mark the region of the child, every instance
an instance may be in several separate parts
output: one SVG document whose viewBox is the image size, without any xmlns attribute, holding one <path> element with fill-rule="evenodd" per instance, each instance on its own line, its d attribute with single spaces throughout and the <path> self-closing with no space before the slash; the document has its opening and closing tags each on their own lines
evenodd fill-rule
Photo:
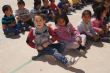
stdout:
<svg viewBox="0 0 110 73">
<path fill-rule="evenodd" d="M 58 17 L 57 15 L 55 22 L 56 26 L 55 33 L 56 36 L 54 38 L 59 42 L 60 42 L 64 43 L 66 47 L 64 48 L 69 49 L 78 49 L 79 52 L 80 50 L 80 54 L 82 54 L 84 56 L 86 52 L 85 48 L 86 36 L 84 35 L 80 35 L 80 33 L 73 27 L 71 23 L 70 24 L 68 18 L 65 14 L 65 16 L 63 15 L 59 15 Z"/>
<path fill-rule="evenodd" d="M 87 37 L 93 39 L 95 42 L 98 38 L 98 35 L 97 34 L 94 30 L 91 24 L 91 17 L 92 15 L 90 10 L 84 10 L 82 14 L 82 20 L 78 26 L 78 29 L 81 34 L 85 34 Z"/>
<path fill-rule="evenodd" d="M 57 5 L 56 7 L 55 0 L 48 0 L 50 1 L 50 5 L 51 9 L 54 13 L 56 15 L 61 14 L 61 12 L 59 8 L 58 7 Z"/>
<path fill-rule="evenodd" d="M 41 12 L 46 16 L 47 20 L 47 21 L 54 20 L 54 16 L 55 18 L 54 13 L 51 9 L 50 4 L 49 6 L 49 1 L 47 0 L 43 0 L 43 6 L 41 8 Z"/>
<path fill-rule="evenodd" d="M 75 60 L 71 58 L 71 60 L 66 60 L 68 59 L 59 52 L 62 52 L 63 50 L 63 44 L 58 43 L 54 44 L 53 44 L 52 40 L 53 41 L 55 40 L 52 38 L 50 38 L 50 35 L 54 34 L 53 33 L 52 29 L 49 27 L 45 25 L 45 20 L 44 15 L 40 14 L 39 14 L 35 16 L 34 20 L 35 24 L 35 28 L 31 29 L 28 35 L 27 39 L 27 43 L 29 46 L 38 50 L 38 53 L 45 55 L 45 54 L 52 55 L 54 57 L 63 64 L 67 66 L 70 66 L 73 62 L 74 64 Z"/>
<path fill-rule="evenodd" d="M 41 13 L 41 0 L 34 0 L 34 7 L 30 12 L 31 17 L 33 21 L 34 16 L 37 14 Z"/>
<path fill-rule="evenodd" d="M 96 10 L 95 17 L 92 21 L 92 25 L 94 30 L 101 36 L 105 36 L 103 35 L 106 34 L 108 31 L 109 30 L 105 23 L 104 17 L 105 18 L 107 14 L 107 10 L 104 6 L 100 5 L 101 6 L 98 6 Z"/>
<path fill-rule="evenodd" d="M 69 0 L 60 0 L 60 2 L 58 4 L 59 9 L 60 7 L 61 13 L 66 13 L 67 14 L 71 12 L 72 10 L 74 13 L 75 10 L 70 4 L 68 1 Z"/>
<path fill-rule="evenodd" d="M 30 16 L 29 10 L 25 8 L 25 2 L 21 0 L 22 1 L 18 1 L 17 6 L 18 4 L 18 8 L 15 12 L 16 19 L 17 21 L 21 26 L 21 28 L 24 28 L 24 30 L 29 30 L 29 27 L 30 25 L 33 26 L 33 23 Z"/>
<path fill-rule="evenodd" d="M 18 25 L 16 25 L 15 17 L 14 17 L 12 9 L 10 5 L 4 5 L 2 8 L 3 14 L 4 12 L 4 17 L 2 19 L 2 23 L 3 31 L 6 36 L 9 35 L 18 35 L 19 34 L 19 30 Z"/>
</svg>

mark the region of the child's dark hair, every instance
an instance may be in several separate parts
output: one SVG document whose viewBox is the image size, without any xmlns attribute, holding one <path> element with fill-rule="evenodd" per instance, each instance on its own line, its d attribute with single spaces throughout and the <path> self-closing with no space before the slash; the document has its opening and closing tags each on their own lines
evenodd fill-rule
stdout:
<svg viewBox="0 0 110 73">
<path fill-rule="evenodd" d="M 46 20 L 46 18 L 44 14 L 40 13 L 39 13 L 34 16 L 39 16 L 44 20 Z M 34 19 L 35 19 L 35 18 L 34 17 Z"/>
<path fill-rule="evenodd" d="M 102 15 L 102 14 L 106 9 L 103 5 L 99 5 L 96 9 L 95 15 L 96 19 L 100 20 Z"/>
<path fill-rule="evenodd" d="M 6 11 L 10 10 L 8 9 L 12 10 L 11 6 L 9 5 L 4 5 L 2 8 L 2 10 L 5 14 L 5 10 Z"/>
<path fill-rule="evenodd" d="M 59 19 L 64 19 L 65 23 L 65 27 L 69 22 L 69 20 L 67 15 L 66 14 L 62 15 L 64 14 L 60 15 L 57 15 L 55 19 L 55 23 L 56 25 Z"/>
<path fill-rule="evenodd" d="M 41 0 L 34 0 L 34 8 L 37 8 L 35 7 L 41 4 Z"/>
<path fill-rule="evenodd" d="M 82 17 L 86 15 L 89 15 L 91 18 L 92 14 L 90 10 L 84 10 L 82 14 Z"/>
<path fill-rule="evenodd" d="M 25 5 L 25 2 L 22 0 L 21 0 L 17 2 L 18 5 L 22 5 L 21 4 Z"/>
<path fill-rule="evenodd" d="M 53 0 L 48 0 L 51 2 L 53 2 Z"/>
</svg>

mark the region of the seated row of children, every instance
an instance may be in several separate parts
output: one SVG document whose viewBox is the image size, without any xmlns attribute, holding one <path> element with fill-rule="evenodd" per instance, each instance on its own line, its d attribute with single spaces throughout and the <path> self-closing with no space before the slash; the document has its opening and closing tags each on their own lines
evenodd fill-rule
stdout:
<svg viewBox="0 0 110 73">
<path fill-rule="evenodd" d="M 15 15 L 13 15 L 13 11 L 10 5 L 4 5 L 2 9 L 3 13 L 4 13 L 4 17 L 2 18 L 3 30 L 5 35 L 17 35 L 21 32 L 23 32 L 24 34 L 25 30 L 29 30 L 31 25 L 31 27 L 35 26 L 32 24 L 34 24 L 33 19 L 36 14 L 41 13 L 45 14 L 46 18 L 46 21 L 50 21 L 51 20 L 55 21 L 55 16 L 61 14 L 66 14 L 70 11 L 67 9 L 71 9 L 74 10 L 72 5 L 69 4 L 68 0 L 62 0 L 58 3 L 58 7 L 55 3 L 55 0 L 46 0 L 42 0 L 43 4 L 43 6 L 41 6 L 41 0 L 34 0 L 34 8 L 30 11 L 26 8 L 25 7 L 25 2 L 22 0 L 18 0 L 17 5 L 18 5 L 18 9 L 15 11 Z M 50 3 L 48 2 L 50 1 Z"/>
<path fill-rule="evenodd" d="M 109 29 L 108 25 L 105 25 L 105 21 L 104 19 L 106 16 L 108 11 L 107 10 L 104 6 L 100 6 L 98 7 L 97 8 L 97 12 L 92 21 L 91 20 L 92 15 L 91 11 L 87 10 L 83 11 L 82 16 L 82 20 L 79 24 L 77 30 L 73 26 L 70 22 L 66 14 L 62 14 L 56 15 L 55 20 L 56 27 L 54 30 L 51 26 L 47 26 L 46 24 L 46 20 L 47 21 L 45 17 L 46 17 L 45 14 L 38 13 L 33 16 L 33 19 L 34 25 L 31 26 L 35 26 L 34 28 L 30 29 L 30 31 L 29 33 L 26 41 L 29 46 L 38 50 L 39 55 L 43 55 L 47 54 L 51 55 L 63 64 L 68 67 L 69 67 L 76 62 L 78 58 L 69 58 L 63 55 L 62 52 L 64 52 L 66 50 L 76 49 L 81 55 L 85 55 L 86 51 L 86 45 L 85 47 L 86 41 L 89 38 L 96 41 L 99 40 L 105 36 L 105 34 L 108 35 L 108 31 Z M 15 32 L 15 34 L 18 34 L 20 29 L 21 29 L 21 24 L 16 24 L 15 17 L 13 16 L 11 7 L 9 5 L 5 5 L 4 7 L 3 5 L 3 11 L 5 14 L 5 15 L 2 20 L 3 28 L 4 33 L 7 34 L 7 32 Z M 24 18 L 24 15 L 23 17 L 24 19 L 21 20 L 20 17 L 17 17 L 18 23 L 22 23 L 21 22 L 24 24 L 26 19 L 29 17 L 26 15 L 27 18 Z M 53 43 L 56 41 L 57 41 L 57 43 Z M 8 30 L 7 28 L 8 26 Z M 18 13 L 19 15 L 19 12 Z"/>
<path fill-rule="evenodd" d="M 32 28 L 29 33 L 27 39 L 27 41 L 26 41 L 29 46 L 33 48 L 37 49 L 38 53 L 38 55 L 52 55 L 55 59 L 59 61 L 63 64 L 68 67 L 72 67 L 70 66 L 75 63 L 78 59 L 78 57 L 74 58 L 73 57 L 69 58 L 67 57 L 69 56 L 65 56 L 61 53 L 63 52 L 66 52 L 66 50 L 70 50 L 75 49 L 82 55 L 86 55 L 84 54 L 88 51 L 86 51 L 86 45 L 85 47 L 86 41 L 86 40 L 90 39 L 94 41 L 99 40 L 99 38 L 102 38 L 106 33 L 107 35 L 107 32 L 105 33 L 105 29 L 109 30 L 108 29 L 106 25 L 105 28 L 101 27 L 97 27 L 94 22 L 96 22 L 96 20 L 93 20 L 91 21 L 92 14 L 90 10 L 84 10 L 82 14 L 82 20 L 79 24 L 77 28 L 78 29 L 77 31 L 75 27 L 74 29 L 74 27 L 70 22 L 67 16 L 65 15 L 58 15 L 55 19 L 55 23 L 56 27 L 54 30 L 51 26 L 47 26 L 46 23 L 46 21 L 44 15 L 40 14 L 35 15 L 34 19 L 35 23 L 35 28 Z M 107 9 L 103 9 L 103 11 L 100 11 L 101 15 L 100 18 L 102 18 L 106 16 L 105 10 Z M 97 21 L 96 25 L 100 26 L 101 25 L 105 25 L 101 23 L 99 23 Z M 104 33 L 103 34 L 99 34 L 101 33 L 97 31 L 100 31 L 101 29 Z M 32 59 L 36 60 L 38 56 L 36 56 Z M 94 19 L 97 19 L 97 17 L 94 17 Z M 55 43 L 53 42 L 57 41 L 57 43 Z"/>
</svg>

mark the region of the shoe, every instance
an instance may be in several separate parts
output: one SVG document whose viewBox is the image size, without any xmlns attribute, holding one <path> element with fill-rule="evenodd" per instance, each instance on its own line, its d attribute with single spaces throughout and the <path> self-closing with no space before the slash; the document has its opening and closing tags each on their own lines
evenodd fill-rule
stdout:
<svg viewBox="0 0 110 73">
<path fill-rule="evenodd" d="M 86 58 L 88 58 L 84 55 L 87 53 L 86 48 L 85 46 L 81 46 L 77 49 L 75 50 L 82 56 Z"/>
<path fill-rule="evenodd" d="M 72 65 L 76 63 L 78 61 L 79 57 L 77 57 L 75 58 L 66 56 L 68 61 L 66 65 L 67 68 L 72 67 Z"/>
</svg>

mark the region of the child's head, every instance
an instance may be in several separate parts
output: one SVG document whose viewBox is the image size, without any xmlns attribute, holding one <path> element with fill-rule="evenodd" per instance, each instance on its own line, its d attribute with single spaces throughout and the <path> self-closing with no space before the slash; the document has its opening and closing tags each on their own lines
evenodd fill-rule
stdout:
<svg viewBox="0 0 110 73">
<path fill-rule="evenodd" d="M 41 6 L 41 0 L 34 0 L 34 9 L 39 9 Z"/>
<path fill-rule="evenodd" d="M 96 19 L 100 20 L 104 18 L 105 16 L 106 18 L 107 13 L 107 9 L 102 5 L 101 5 L 97 7 L 96 10 Z"/>
<path fill-rule="evenodd" d="M 110 8 L 110 0 L 104 0 L 104 7 L 108 8 L 109 6 Z"/>
<path fill-rule="evenodd" d="M 48 7 L 49 5 L 49 0 L 42 0 L 43 2 L 44 7 Z"/>
<path fill-rule="evenodd" d="M 84 10 L 82 14 L 82 18 L 85 23 L 86 23 L 90 22 L 92 14 L 90 10 Z"/>
<path fill-rule="evenodd" d="M 19 9 L 23 9 L 25 6 L 25 2 L 22 0 L 20 0 L 20 2 L 19 0 L 17 4 Z"/>
<path fill-rule="evenodd" d="M 34 21 L 35 27 L 39 28 L 40 29 L 45 25 L 46 19 L 45 21 L 45 16 L 42 14 L 37 14 L 36 16 L 35 14 Z"/>
<path fill-rule="evenodd" d="M 11 6 L 9 5 L 4 5 L 2 8 L 3 13 L 7 16 L 8 16 L 12 15 L 13 12 Z"/>
<path fill-rule="evenodd" d="M 54 3 L 56 1 L 54 0 L 48 0 L 52 3 Z"/>
<path fill-rule="evenodd" d="M 66 26 L 68 24 L 69 20 L 67 16 L 68 15 L 59 15 L 57 16 L 56 16 L 55 20 L 55 24 L 59 25 L 60 26 Z"/>
</svg>

